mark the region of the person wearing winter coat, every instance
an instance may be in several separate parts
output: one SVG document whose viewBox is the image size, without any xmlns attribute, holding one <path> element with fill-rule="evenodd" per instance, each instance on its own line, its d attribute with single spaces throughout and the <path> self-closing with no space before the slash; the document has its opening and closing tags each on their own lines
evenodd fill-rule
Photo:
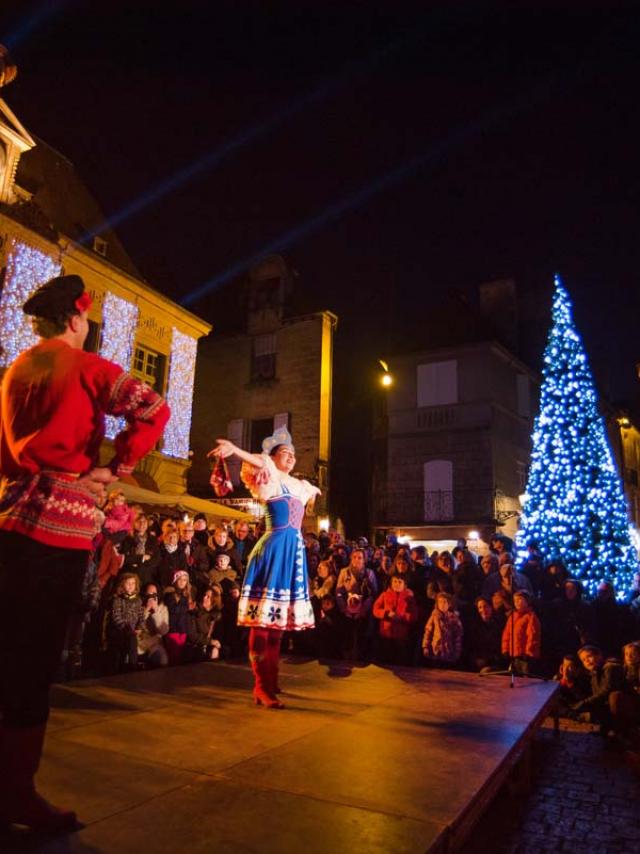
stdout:
<svg viewBox="0 0 640 854">
<path fill-rule="evenodd" d="M 143 589 L 142 601 L 144 608 L 142 626 L 137 637 L 138 655 L 142 657 L 145 664 L 150 668 L 163 667 L 168 664 L 168 656 L 164 644 L 163 639 L 169 630 L 169 613 L 165 604 L 159 601 L 158 589 L 154 583 L 147 583 Z"/>
<path fill-rule="evenodd" d="M 380 656 L 383 661 L 396 664 L 408 664 L 410 654 L 409 639 L 411 625 L 417 620 L 417 609 L 413 592 L 407 588 L 405 576 L 397 573 L 391 576 L 390 587 L 379 595 L 373 606 L 373 615 L 378 621 L 380 649 Z"/>
<path fill-rule="evenodd" d="M 185 651 L 190 621 L 189 614 L 195 607 L 195 603 L 192 598 L 191 589 L 189 582 L 189 573 L 185 570 L 177 570 L 172 579 L 172 586 L 165 591 L 164 601 L 169 613 L 169 632 L 164 636 L 170 665 L 183 663 L 185 659 Z"/>
<path fill-rule="evenodd" d="M 163 534 L 162 541 L 159 547 L 159 564 L 157 572 L 157 579 L 155 579 L 162 590 L 171 585 L 173 577 L 178 570 L 185 571 L 189 577 L 189 568 L 184 551 L 179 548 L 179 536 L 177 528 L 168 528 Z"/>
<path fill-rule="evenodd" d="M 354 660 L 362 660 L 368 656 L 371 638 L 371 611 L 377 593 L 376 580 L 373 571 L 366 569 L 364 549 L 354 549 L 351 554 L 349 564 L 340 571 L 336 587 L 336 601 L 339 609 L 344 618 L 345 657 Z"/>
<path fill-rule="evenodd" d="M 113 672 L 118 672 L 124 669 L 132 671 L 137 668 L 137 646 L 138 634 L 143 624 L 143 605 L 139 594 L 140 590 L 139 579 L 135 574 L 126 573 L 121 576 L 111 604 L 107 628 L 107 650 Z"/>
<path fill-rule="evenodd" d="M 143 588 L 149 583 L 157 581 L 157 574 L 160 563 L 160 554 L 159 547 L 156 537 L 149 532 L 149 521 L 147 516 L 140 513 L 133 522 L 133 533 L 124 539 L 119 549 L 120 553 L 124 558 L 123 571 L 137 573 Z"/>
<path fill-rule="evenodd" d="M 450 594 L 443 592 L 439 592 L 436 597 L 436 605 L 426 624 L 422 642 L 423 655 L 432 664 L 446 667 L 459 663 L 462 653 L 463 631 L 462 623 L 458 614 L 454 609 L 454 597 Z"/>
<path fill-rule="evenodd" d="M 512 659 L 515 672 L 521 675 L 527 675 L 533 663 L 539 660 L 541 656 L 541 624 L 531 605 L 532 596 L 528 591 L 520 590 L 514 594 L 514 609 L 508 617 L 502 636 L 502 653 Z"/>
<path fill-rule="evenodd" d="M 577 654 L 582 665 L 590 677 L 590 694 L 572 706 L 571 712 L 575 717 L 588 712 L 591 722 L 599 724 L 602 735 L 607 735 L 612 728 L 616 733 L 626 729 L 626 698 L 624 694 L 624 673 L 620 661 L 611 658 L 606 659 L 601 649 L 594 645 L 584 645 Z"/>
<path fill-rule="evenodd" d="M 591 604 L 584 601 L 582 584 L 577 579 L 567 579 L 562 586 L 562 594 L 560 598 L 552 600 L 546 607 L 547 619 L 544 626 L 551 640 L 550 651 L 554 659 L 554 665 L 564 656 L 570 654 L 575 655 L 580 647 L 595 641 L 595 622 L 593 608 Z"/>
<path fill-rule="evenodd" d="M 498 666 L 501 661 L 501 642 L 503 627 L 503 622 L 495 613 L 489 600 L 479 597 L 475 603 L 475 610 L 468 623 L 465 639 L 465 643 L 467 651 L 466 655 L 470 668 L 475 671 Z"/>
<path fill-rule="evenodd" d="M 193 660 L 198 661 L 216 660 L 220 657 L 222 645 L 220 634 L 220 630 L 223 611 L 222 598 L 222 589 L 218 584 L 205 590 L 199 595 L 196 609 L 190 612 L 189 643 Z"/>
</svg>

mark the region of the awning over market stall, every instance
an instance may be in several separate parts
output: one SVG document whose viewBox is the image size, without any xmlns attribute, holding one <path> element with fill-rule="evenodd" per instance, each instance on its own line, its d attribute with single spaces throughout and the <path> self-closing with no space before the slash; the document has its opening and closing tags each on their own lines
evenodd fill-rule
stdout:
<svg viewBox="0 0 640 854">
<path fill-rule="evenodd" d="M 108 491 L 122 491 L 129 503 L 140 504 L 146 506 L 162 507 L 169 511 L 187 512 L 192 514 L 202 513 L 209 517 L 239 520 L 251 520 L 252 516 L 245 512 L 204 499 L 186 494 L 160 493 L 121 481 L 119 481 Z"/>
</svg>

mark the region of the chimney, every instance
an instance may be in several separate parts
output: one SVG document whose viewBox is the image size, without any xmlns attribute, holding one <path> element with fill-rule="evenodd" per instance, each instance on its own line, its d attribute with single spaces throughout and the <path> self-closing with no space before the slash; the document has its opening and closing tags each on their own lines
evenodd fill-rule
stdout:
<svg viewBox="0 0 640 854">
<path fill-rule="evenodd" d="M 516 285 L 514 279 L 500 279 L 479 285 L 481 311 L 490 322 L 494 329 L 499 340 L 511 349 L 516 349 L 518 328 L 517 293 Z"/>
</svg>

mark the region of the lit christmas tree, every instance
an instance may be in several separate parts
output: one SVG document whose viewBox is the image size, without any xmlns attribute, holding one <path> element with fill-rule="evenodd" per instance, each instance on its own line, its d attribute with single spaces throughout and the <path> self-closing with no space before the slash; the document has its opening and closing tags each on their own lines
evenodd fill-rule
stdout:
<svg viewBox="0 0 640 854">
<path fill-rule="evenodd" d="M 607 436 L 604 420 L 600 414 L 593 380 L 581 340 L 574 326 L 569 295 L 556 275 L 551 327 L 545 351 L 539 415 L 535 421 L 531 464 L 518 539 L 519 550 L 525 549 L 528 540 L 536 540 L 546 558 L 561 557 L 571 576 L 581 579 L 590 594 L 594 594 L 599 580 L 608 579 L 615 584 L 618 597 L 622 599 L 629 589 L 638 558 L 630 539 L 626 501 Z"/>
</svg>

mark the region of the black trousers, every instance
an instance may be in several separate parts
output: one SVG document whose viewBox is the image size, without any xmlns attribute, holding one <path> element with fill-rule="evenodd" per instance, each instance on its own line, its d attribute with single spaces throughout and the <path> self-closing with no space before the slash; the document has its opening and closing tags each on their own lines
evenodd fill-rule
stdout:
<svg viewBox="0 0 640 854">
<path fill-rule="evenodd" d="M 0 708 L 3 724 L 13 727 L 29 727 L 46 723 L 49 713 L 49 689 L 60 660 L 70 615 L 78 608 L 89 552 L 46 545 L 19 534 L 0 531 Z"/>
</svg>

